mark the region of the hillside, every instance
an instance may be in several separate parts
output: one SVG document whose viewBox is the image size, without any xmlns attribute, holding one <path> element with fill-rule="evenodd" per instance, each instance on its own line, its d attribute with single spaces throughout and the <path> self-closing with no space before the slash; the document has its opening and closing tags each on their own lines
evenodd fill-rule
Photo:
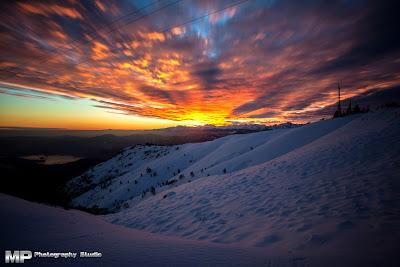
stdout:
<svg viewBox="0 0 400 267">
<path fill-rule="evenodd" d="M 102 253 L 102 258 L 57 258 L 33 258 L 24 262 L 23 266 L 163 266 L 167 265 L 176 266 L 242 266 L 246 264 L 256 265 L 275 264 L 288 267 L 293 258 L 284 258 L 273 255 L 265 255 L 261 249 L 235 247 L 203 242 L 199 242 L 151 234 L 110 224 L 93 215 L 74 210 L 66 210 L 34 203 L 0 194 L 0 213 L 2 220 L 0 246 L 1 250 L 24 249 L 42 252 L 70 252 L 77 253 L 81 251 Z"/>
<path fill-rule="evenodd" d="M 393 109 L 323 121 L 299 127 L 228 136 L 207 142 L 172 146 L 137 146 L 128 148 L 114 158 L 95 167 L 85 174 L 76 178 L 68 184 L 69 191 L 76 194 L 73 204 L 88 208 L 114 210 L 112 214 L 99 216 L 87 215 L 77 211 L 66 211 L 27 203 L 2 196 L 2 213 L 11 215 L 5 221 L 11 231 L 18 221 L 39 221 L 25 231 L 45 236 L 39 244 L 47 244 L 56 239 L 60 247 L 83 247 L 95 240 L 101 250 L 113 255 L 119 251 L 121 261 L 133 264 L 158 265 L 167 261 L 174 265 L 191 265 L 195 262 L 200 265 L 219 265 L 218 263 L 282 266 L 395 266 L 399 263 L 396 256 L 400 234 L 400 184 L 399 180 L 400 160 L 400 109 Z M 149 186 L 154 186 L 154 192 L 143 194 Z M 54 233 L 56 228 L 65 229 L 62 233 Z M 104 263 L 114 262 L 114 255 Z M 14 235 L 15 230 L 4 234 Z M 17 209 L 8 210 L 17 204 Z"/>
<path fill-rule="evenodd" d="M 190 239 L 273 249 L 289 252 L 320 253 L 329 254 L 333 251 L 359 253 L 394 253 L 399 235 L 398 223 L 400 218 L 399 187 L 400 153 L 400 129 L 399 110 L 387 110 L 377 112 L 323 121 L 296 128 L 275 130 L 242 135 L 227 136 L 210 142 L 167 147 L 150 147 L 142 146 L 126 149 L 122 154 L 92 170 L 90 181 L 95 183 L 103 181 L 102 173 L 118 174 L 103 188 L 96 186 L 75 199 L 73 203 L 85 206 L 96 205 L 109 208 L 121 207 L 119 212 L 103 217 L 110 222 L 145 231 Z M 148 192 L 143 199 L 140 195 L 143 189 L 166 180 L 178 180 L 174 184 L 155 188 L 155 196 Z M 186 177 L 179 180 L 177 169 Z M 76 187 L 82 178 L 74 180 Z M 152 172 L 146 173 L 147 167 L 151 168 Z"/>
<path fill-rule="evenodd" d="M 119 209 L 123 204 L 133 199 L 135 203 L 150 195 L 152 186 L 156 193 L 193 181 L 199 178 L 230 173 L 263 163 L 287 153 L 299 147 L 304 146 L 346 124 L 354 118 L 347 117 L 339 120 L 329 120 L 307 125 L 301 127 L 277 129 L 248 134 L 239 134 L 223 137 L 212 141 L 174 146 L 146 146 L 140 145 L 126 149 L 120 154 L 108 161 L 99 165 L 73 180 L 68 185 L 69 192 L 80 196 L 74 199 L 73 204 L 77 206 L 103 208 L 110 210 Z"/>
<path fill-rule="evenodd" d="M 47 206 L 0 194 L 0 215 L 2 219 L 0 246 L 1 250 L 20 249 L 43 252 L 69 252 L 78 253 L 82 251 L 103 253 L 101 258 L 33 258 L 24 262 L 24 266 L 152 266 L 275 266 L 279 267 L 324 266 L 377 266 L 377 262 L 384 266 L 396 266 L 395 254 L 378 253 L 382 248 L 377 248 L 369 254 L 357 255 L 357 248 L 345 254 L 341 251 L 331 251 L 327 253 L 307 253 L 303 251 L 293 252 L 282 251 L 272 248 L 245 247 L 241 246 L 183 239 L 155 234 L 128 228 L 108 223 L 96 216 L 77 211 Z"/>
<path fill-rule="evenodd" d="M 400 122 L 398 112 L 373 113 L 351 118 L 322 122 L 296 129 L 296 131 L 309 129 L 308 139 L 320 128 L 335 125 L 336 128 L 306 144 L 258 165 L 229 174 L 202 178 L 147 199 L 127 209 L 106 217 L 111 222 L 155 233 L 228 244 L 233 243 L 250 246 L 279 248 L 284 251 L 325 252 L 337 250 L 345 252 L 362 253 L 376 247 L 376 251 L 394 252 L 400 232 L 398 226 L 400 215 L 399 195 L 400 143 Z M 293 129 L 279 134 L 280 139 L 290 134 Z"/>
</svg>

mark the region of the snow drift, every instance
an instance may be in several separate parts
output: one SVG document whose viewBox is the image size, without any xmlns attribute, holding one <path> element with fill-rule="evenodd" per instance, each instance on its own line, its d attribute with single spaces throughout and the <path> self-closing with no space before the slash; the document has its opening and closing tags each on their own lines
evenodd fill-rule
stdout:
<svg viewBox="0 0 400 267">
<path fill-rule="evenodd" d="M 68 185 L 68 191 L 80 195 L 72 201 L 75 206 L 102 208 L 113 210 L 120 208 L 123 203 L 138 197 L 134 202 L 140 202 L 144 191 L 148 196 L 152 187 L 158 192 L 204 177 L 229 173 L 263 163 L 287 153 L 299 147 L 304 146 L 344 125 L 353 119 L 349 117 L 338 120 L 330 120 L 301 127 L 271 130 L 248 134 L 241 134 L 228 136 L 207 142 L 187 144 L 176 146 L 145 146 L 139 145 L 132 148 L 128 148 L 110 160 L 99 165 L 71 181 Z"/>
<path fill-rule="evenodd" d="M 94 244 L 110 254 L 120 250 L 121 263 L 149 265 L 165 264 L 165 260 L 172 265 L 221 264 L 235 265 L 322 266 L 397 266 L 398 262 L 396 255 L 400 233 L 399 225 L 400 219 L 400 111 L 395 109 L 318 122 L 300 127 L 229 136 L 209 142 L 176 146 L 138 146 L 126 149 L 119 155 L 71 181 L 67 188 L 78 196 L 72 201 L 76 205 L 112 209 L 119 212 L 98 217 L 75 211 L 67 211 L 25 203 L 2 197 L 2 203 L 17 203 L 19 211 L 26 210 L 27 214 L 9 211 L 8 205 L 2 205 L 2 212 L 12 216 L 4 216 L 6 225 L 11 230 L 14 225 L 31 223 L 25 229 L 33 245 L 54 242 L 65 248 L 76 244 L 93 248 Z M 7 240 L 16 235 L 15 230 L 3 233 Z M 169 253 L 177 250 L 173 258 Z"/>
<path fill-rule="evenodd" d="M 93 215 L 86 214 L 80 211 L 68 210 L 32 203 L 12 197 L 0 194 L 0 213 L 2 220 L 0 231 L 1 236 L 0 245 L 2 251 L 9 250 L 26 250 L 44 252 L 73 252 L 79 255 L 79 251 L 103 253 L 101 258 L 79 258 L 73 259 L 35 258 L 24 261 L 24 266 L 167 266 L 233 266 L 275 264 L 282 266 L 289 265 L 293 257 L 288 259 L 272 255 L 266 256 L 263 251 L 251 248 L 243 248 L 231 246 L 223 246 L 216 244 L 186 240 L 156 235 L 122 227 L 110 224 Z"/>
<path fill-rule="evenodd" d="M 273 147 L 274 141 L 283 143 L 283 147 L 278 146 L 264 158 L 271 158 L 264 163 L 225 175 L 205 177 L 149 198 L 129 208 L 106 217 L 111 222 L 142 230 L 192 239 L 264 247 L 274 247 L 289 251 L 327 249 L 362 250 L 378 246 L 384 250 L 394 250 L 399 236 L 398 221 L 400 217 L 399 189 L 400 152 L 400 122 L 398 111 L 362 115 L 357 117 L 321 122 L 307 126 L 275 133 L 271 132 L 255 134 L 251 136 L 270 134 L 268 140 L 257 147 L 261 149 L 266 146 Z M 175 193 L 164 198 L 167 192 Z M 292 145 L 286 143 L 293 139 Z M 297 132 L 297 139 L 293 133 Z M 321 131 L 327 128 L 331 130 Z"/>
<path fill-rule="evenodd" d="M 120 207 L 119 212 L 103 217 L 110 222 L 149 232 L 195 240 L 262 248 L 307 255 L 329 255 L 336 253 L 358 258 L 367 253 L 390 259 L 394 254 L 399 236 L 400 192 L 399 172 L 400 168 L 400 129 L 399 110 L 387 110 L 371 113 L 351 116 L 309 124 L 298 128 L 274 130 L 242 135 L 234 135 L 203 143 L 182 145 L 178 147 L 138 147 L 126 149 L 122 154 L 92 170 L 86 184 L 89 189 L 74 200 L 74 204 L 89 207 L 93 205 L 109 208 Z M 104 174 L 111 170 L 120 170 L 103 188 L 97 184 L 104 181 Z M 153 186 L 155 195 L 148 192 L 144 198 L 140 195 L 148 186 Z M 83 177 L 78 177 L 70 184 L 71 188 L 79 187 Z M 176 180 L 173 184 L 163 185 L 163 181 Z"/>
</svg>

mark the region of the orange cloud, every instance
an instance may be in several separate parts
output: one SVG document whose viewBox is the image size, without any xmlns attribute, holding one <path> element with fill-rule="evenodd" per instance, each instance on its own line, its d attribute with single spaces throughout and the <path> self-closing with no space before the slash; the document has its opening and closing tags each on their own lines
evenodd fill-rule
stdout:
<svg viewBox="0 0 400 267">
<path fill-rule="evenodd" d="M 93 44 L 92 50 L 93 54 L 92 58 L 95 60 L 101 60 L 107 58 L 109 55 L 109 48 L 105 45 L 97 41 L 94 41 Z"/>
<path fill-rule="evenodd" d="M 1 33 L 0 44 L 2 51 L 0 67 L 0 80 L 15 72 L 11 78 L 5 78 L 7 82 L 28 87 L 35 91 L 94 100 L 99 103 L 98 107 L 118 113 L 170 120 L 193 125 L 205 123 L 222 124 L 233 122 L 275 122 L 289 120 L 302 123 L 313 115 L 336 102 L 336 84 L 339 79 L 343 81 L 343 98 L 359 95 L 374 88 L 382 89 L 400 84 L 400 74 L 392 72 L 400 65 L 399 54 L 373 58 L 380 60 L 360 63 L 375 39 L 364 40 L 365 30 L 355 39 L 353 31 L 348 34 L 346 28 L 351 26 L 363 16 L 357 12 L 350 17 L 341 19 L 339 24 L 334 18 L 317 15 L 307 9 L 300 9 L 306 14 L 291 13 L 290 9 L 276 9 L 249 7 L 245 9 L 237 7 L 213 14 L 209 18 L 179 27 L 174 27 L 166 33 L 160 32 L 166 21 L 176 22 L 171 19 L 171 10 L 162 10 L 155 16 L 124 25 L 132 19 L 119 22 L 118 27 L 104 28 L 105 21 L 110 23 L 119 15 L 123 15 L 124 6 L 117 2 L 94 1 L 98 9 L 87 10 L 77 1 L 72 7 L 34 2 L 15 4 L 15 25 L 29 14 L 46 15 L 46 28 L 38 18 L 31 26 L 39 36 L 26 35 L 24 41 L 19 43 L 21 32 L 6 31 Z M 192 19 L 193 13 L 184 10 L 196 10 L 197 6 L 184 9 L 194 3 L 184 1 L 181 21 Z M 360 42 L 366 43 L 368 49 L 355 49 Z M 55 53 L 49 51 L 49 47 L 60 47 L 64 49 Z M 62 24 L 50 15 L 65 16 Z M 198 5 L 219 5 L 220 2 L 198 3 Z M 26 64 L 20 64 L 30 58 L 35 59 Z M 73 46 L 68 40 L 78 39 Z M 99 10 L 107 14 L 99 18 Z"/>
<path fill-rule="evenodd" d="M 165 37 L 163 33 L 156 32 L 152 32 L 144 33 L 146 32 L 141 32 L 139 33 L 142 38 L 147 39 L 153 41 L 157 41 L 161 42 L 165 41 Z"/>
<path fill-rule="evenodd" d="M 233 7 L 229 8 L 221 13 L 215 13 L 210 15 L 209 17 L 209 21 L 213 24 L 217 23 L 218 22 L 223 19 L 225 19 L 232 18 L 236 13 L 237 9 L 236 7 Z"/>
<path fill-rule="evenodd" d="M 55 38 L 58 38 L 64 40 L 68 39 L 67 35 L 63 33 L 60 31 L 53 31 L 52 34 Z"/>
<path fill-rule="evenodd" d="M 60 16 L 64 16 L 69 17 L 75 19 L 83 19 L 82 15 L 75 9 L 74 8 L 66 7 L 59 5 L 53 5 L 41 4 L 19 3 L 19 7 L 25 12 L 35 14 L 43 15 L 47 16 L 51 14 L 56 14 Z"/>
<path fill-rule="evenodd" d="M 95 0 L 95 4 L 102 12 L 106 12 L 107 10 L 106 6 L 99 0 Z"/>
<path fill-rule="evenodd" d="M 171 32 L 175 35 L 180 35 L 184 34 L 186 30 L 185 31 L 185 27 L 181 26 L 182 27 L 175 27 L 171 29 Z"/>
</svg>

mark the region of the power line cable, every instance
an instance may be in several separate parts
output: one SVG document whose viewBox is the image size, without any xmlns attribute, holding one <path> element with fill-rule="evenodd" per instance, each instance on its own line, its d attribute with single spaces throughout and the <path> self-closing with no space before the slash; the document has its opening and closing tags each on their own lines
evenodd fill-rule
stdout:
<svg viewBox="0 0 400 267">
<path fill-rule="evenodd" d="M 171 26 L 159 32 L 165 33 L 175 28 L 181 27 L 195 22 L 205 18 L 212 15 L 219 13 L 228 9 L 245 3 L 251 0 L 241 0 L 243 1 L 236 2 L 232 4 L 228 5 L 223 8 L 210 12 L 206 14 L 192 19 L 182 23 Z M 80 64 L 85 63 L 91 60 L 89 57 L 89 60 L 85 60 L 78 63 Z M 112 53 L 118 50 L 119 49 L 113 49 L 109 51 Z M 135 38 L 130 38 L 129 41 L 133 41 L 134 39 Z"/>
<path fill-rule="evenodd" d="M 228 9 L 233 7 L 238 6 L 247 2 L 251 0 L 244 0 L 242 1 L 236 2 L 226 6 L 220 9 L 207 13 L 206 14 L 192 19 L 182 23 L 171 26 L 161 31 L 163 33 L 167 32 L 175 28 L 181 27 L 195 22 L 210 16 L 224 11 Z M 93 59 L 89 58 L 87 59 L 82 61 L 78 63 L 81 64 L 83 64 L 88 62 Z M 115 52 L 119 49 L 113 49 L 109 51 L 112 53 Z M 129 41 L 133 41 L 133 38 L 130 38 Z M 182 1 L 180 0 L 181 1 L 176 1 L 178 2 Z"/>
<path fill-rule="evenodd" d="M 138 21 L 151 15 L 162 10 L 163 9 L 178 3 L 182 1 L 183 0 L 178 0 L 163 6 L 160 8 L 153 11 L 148 14 L 145 14 L 135 19 L 130 21 L 126 24 L 120 27 L 121 28 Z M 159 2 L 160 1 L 156 1 L 138 10 L 136 10 L 123 16 L 118 18 L 113 21 L 108 25 L 103 27 L 103 28 L 107 27 L 111 27 L 111 25 L 123 19 L 139 12 Z M 55 52 L 56 54 L 60 53 L 64 54 L 69 51 L 79 47 L 90 42 L 91 41 L 95 40 L 97 38 L 93 38 L 83 42 L 62 51 L 57 52 L 58 47 L 53 48 L 47 52 Z M 19 72 L 14 72 L 10 70 L 6 70 L 4 69 L 3 71 L 11 72 L 11 75 L 2 78 L 2 80 L 6 80 L 15 76 Z M 33 60 L 26 61 L 14 67 L 13 68 L 17 69 L 34 61 L 36 61 L 36 59 L 31 59 Z M 66 44 L 68 45 L 72 44 L 80 40 L 77 38 L 72 41 Z M 41 60 L 40 61 L 36 63 L 39 64 L 44 62 L 48 60 L 48 58 L 45 59 Z M 115 30 L 112 27 L 109 31 L 105 32 L 105 34 L 110 33 Z M 96 30 L 93 30 L 92 33 L 96 33 Z M 39 35 L 36 32 L 35 35 Z M 32 31 L 31 28 L 30 31 Z"/>
</svg>

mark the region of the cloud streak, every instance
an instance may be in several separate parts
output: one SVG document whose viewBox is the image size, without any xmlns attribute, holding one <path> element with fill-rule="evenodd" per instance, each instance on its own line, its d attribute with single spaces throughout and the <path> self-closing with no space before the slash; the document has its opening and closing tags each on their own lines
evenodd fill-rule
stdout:
<svg viewBox="0 0 400 267">
<path fill-rule="evenodd" d="M 234 121 L 287 121 L 302 122 L 320 118 L 325 108 L 336 102 L 336 82 L 342 82 L 344 98 L 355 97 L 371 90 L 383 90 L 400 84 L 400 59 L 399 5 L 397 1 L 291 1 L 251 1 L 189 24 L 183 24 L 209 12 L 231 5 L 233 1 L 166 1 L 144 8 L 140 1 L 114 2 L 98 0 L 91 2 L 66 1 L 61 4 L 55 1 L 39 2 L 14 1 L 3 5 L 0 23 L 0 81 L 13 85 L 12 89 L 24 91 L 27 87 L 32 91 L 97 101 L 99 108 L 111 109 L 122 113 L 189 123 L 206 123 L 223 124 Z M 14 93 L 15 96 L 25 97 L 23 93 Z M 0 94 L 7 94 L 3 89 Z"/>
</svg>

